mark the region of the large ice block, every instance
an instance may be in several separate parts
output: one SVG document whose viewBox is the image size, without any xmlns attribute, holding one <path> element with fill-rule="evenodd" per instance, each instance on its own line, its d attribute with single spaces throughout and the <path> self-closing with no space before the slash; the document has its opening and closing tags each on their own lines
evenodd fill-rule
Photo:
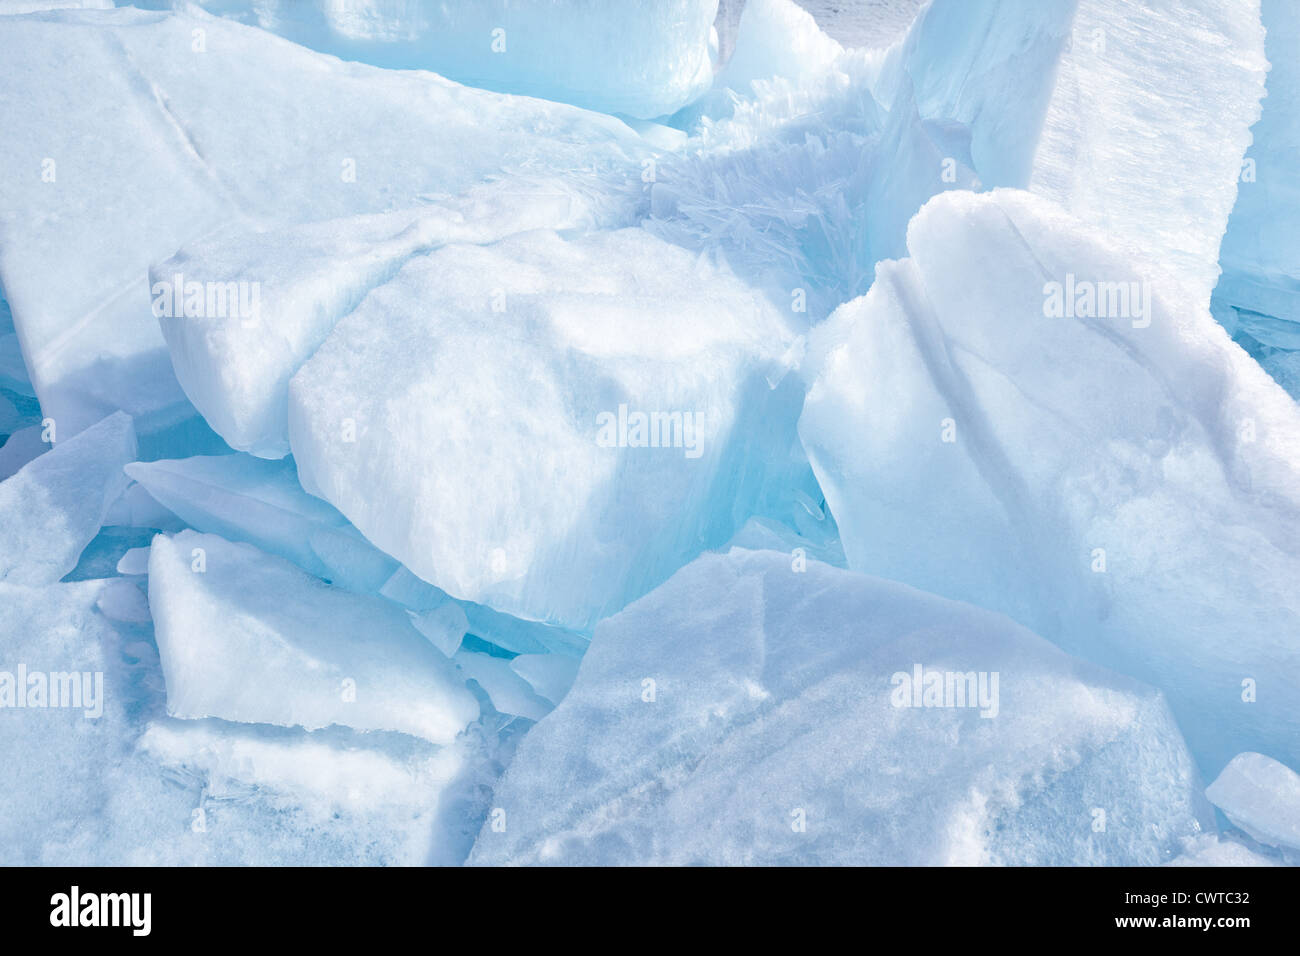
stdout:
<svg viewBox="0 0 1300 956">
<path fill-rule="evenodd" d="M 1049 0 L 1028 4 L 981 0 L 934 0 L 919 15 L 903 43 L 892 49 L 875 91 L 891 111 L 912 100 L 922 121 L 964 129 L 972 164 L 984 186 L 1022 186 L 1055 201 L 1163 271 L 1171 282 L 1184 285 L 1197 304 L 1205 304 L 1218 278 L 1219 245 L 1235 199 L 1243 155 L 1251 141 L 1250 126 L 1259 118 L 1266 66 L 1259 0 Z"/>
<path fill-rule="evenodd" d="M 782 359 L 794 340 L 794 324 L 728 273 L 636 228 L 565 240 L 552 233 L 529 233 L 486 247 L 456 245 L 414 258 L 344 319 L 290 383 L 289 435 L 303 488 L 333 503 L 370 541 L 448 594 L 518 616 L 583 629 L 651 588 L 700 551 L 724 543 L 747 516 L 789 499 L 807 469 L 789 430 L 801 397 L 795 375 L 781 380 Z"/>
<path fill-rule="evenodd" d="M 807 367 L 812 381 L 799 430 L 839 528 L 850 567 L 1001 611 L 1070 650 L 1164 688 L 1193 750 L 1212 774 L 1242 748 L 1266 746 L 1280 756 L 1300 757 L 1300 613 L 1294 584 L 1300 574 L 1300 409 L 1226 334 L 1192 293 L 1158 286 L 1098 230 L 1031 193 L 1001 190 L 985 194 L 950 192 L 932 200 L 914 219 L 908 233 L 909 259 L 881 264 L 871 293 L 842 307 L 811 339 Z"/>
<path fill-rule="evenodd" d="M 1209 810 L 1199 797 L 1193 765 L 1163 698 L 1150 688 L 1068 656 L 1000 615 L 921 593 L 912 588 L 811 562 L 795 573 L 785 553 L 735 551 L 701 557 L 659 588 L 599 626 L 572 691 L 526 735 L 493 798 L 505 827 L 484 825 L 469 861 L 496 864 L 1152 864 L 1172 858 Z"/>
</svg>

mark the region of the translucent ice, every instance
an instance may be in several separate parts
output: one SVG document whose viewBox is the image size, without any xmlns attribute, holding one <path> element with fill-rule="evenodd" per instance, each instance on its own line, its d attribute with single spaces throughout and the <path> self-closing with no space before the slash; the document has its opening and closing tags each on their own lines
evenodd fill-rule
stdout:
<svg viewBox="0 0 1300 956">
<path fill-rule="evenodd" d="M 1246 746 L 1266 746 L 1281 756 L 1300 756 L 1300 676 L 1294 638 L 1300 627 L 1294 588 L 1300 568 L 1300 410 L 1190 297 L 1168 298 L 1099 232 L 1031 193 L 1001 190 L 986 194 L 948 192 L 928 203 L 907 234 L 911 259 L 882 264 L 870 294 L 843 307 L 812 337 L 807 367 L 815 373 L 799 429 L 839 529 L 850 567 L 1004 612 L 1070 650 L 1164 688 L 1190 744 L 1210 774 Z"/>
<path fill-rule="evenodd" d="M 1260 842 L 1274 846 L 1300 850 L 1300 775 L 1281 763 L 1259 753 L 1248 752 L 1235 756 L 1206 791 L 1206 796 L 1221 809 L 1232 823 Z"/>
<path fill-rule="evenodd" d="M 1300 244 L 1294 222 L 1300 214 L 1300 187 L 1293 173 L 1300 163 L 1300 65 L 1294 52 L 1300 48 L 1300 8 L 1288 0 L 1263 0 L 1262 11 L 1266 34 L 1266 50 L 1270 64 L 1262 116 L 1252 129 L 1253 142 L 1242 167 L 1237 199 L 1223 239 L 1220 262 L 1224 272 L 1214 294 L 1225 324 L 1293 396 L 1300 396 L 1300 270 Z"/>
<path fill-rule="evenodd" d="M 267 461 L 243 454 L 131 463 L 125 472 L 153 497 L 195 529 L 246 542 L 290 560 L 312 574 L 353 590 L 377 592 L 396 570 L 398 564 L 368 543 L 331 505 L 302 491 L 292 461 Z"/>
<path fill-rule="evenodd" d="M 334 504 L 367 538 L 419 576 L 454 596 L 523 617 L 582 629 L 654 586 L 700 550 L 727 541 L 739 521 L 789 494 L 807 465 L 792 456 L 790 426 L 801 396 L 792 375 L 772 389 L 794 335 L 792 323 L 732 276 L 637 228 L 565 240 L 552 233 L 527 233 L 487 247 L 453 245 L 413 259 L 345 318 L 290 383 L 289 433 L 302 487 Z"/>
<path fill-rule="evenodd" d="M 483 827 L 470 859 L 472 863 L 641 864 L 726 864 L 1157 863 L 1172 856 L 1207 807 L 1199 802 L 1193 766 L 1162 697 L 1143 685 L 1082 663 L 999 615 L 926 595 L 908 587 L 817 564 L 794 574 L 785 553 L 738 551 L 701 557 L 656 590 L 600 625 L 569 696 L 526 735 L 493 798 L 508 825 Z M 1106 826 L 1098 830 L 1094 808 L 1104 808 Z"/>
<path fill-rule="evenodd" d="M 705 90 L 713 76 L 709 40 L 719 0 L 618 0 L 596 3 L 585 0 L 461 0 L 449 3 L 412 3 L 407 0 L 369 0 L 362 4 L 312 0 L 198 0 L 207 9 L 277 33 L 303 45 L 342 57 L 389 67 L 431 70 L 468 85 L 572 103 L 592 109 L 651 119 L 672 112 Z M 149 7 L 189 6 L 188 0 L 142 0 L 135 5 Z"/>
<path fill-rule="evenodd" d="M 219 717 L 227 720 L 319 728 L 337 724 L 360 730 L 395 730 L 446 744 L 477 717 L 477 705 L 446 658 L 414 630 L 403 611 L 379 599 L 360 596 L 328 586 L 285 561 L 245 544 L 228 542 L 215 535 L 187 532 L 154 538 L 149 563 L 149 596 L 167 689 L 168 713 L 181 718 Z"/>
<path fill-rule="evenodd" d="M 477 683 L 489 697 L 494 708 L 501 713 L 539 720 L 553 708 L 550 702 L 538 696 L 531 684 L 512 668 L 510 660 L 486 654 L 462 649 L 456 653 L 454 660 L 464 677 Z"/>
<path fill-rule="evenodd" d="M 76 567 L 79 555 L 99 530 L 110 505 L 130 483 L 121 469 L 136 456 L 136 438 L 130 417 L 118 412 L 38 456 L 0 484 L 0 582 L 34 585 L 53 583 Z"/>
<path fill-rule="evenodd" d="M 1259 116 L 1266 64 L 1258 0 L 1051 0 L 1030 4 L 1005 4 L 992 0 L 935 0 L 919 14 L 904 43 L 892 49 L 875 95 L 893 111 L 913 99 L 921 121 L 962 131 L 972 164 L 984 186 L 1020 186 L 1057 201 L 1081 219 L 1153 262 L 1203 304 L 1217 281 L 1219 243 L 1236 195 L 1241 159 L 1251 139 L 1249 127 Z"/>
<path fill-rule="evenodd" d="M 575 658 L 557 654 L 528 654 L 514 657 L 509 663 L 512 669 L 530 683 L 535 692 L 553 704 L 562 700 L 575 679 L 581 662 Z"/>
</svg>

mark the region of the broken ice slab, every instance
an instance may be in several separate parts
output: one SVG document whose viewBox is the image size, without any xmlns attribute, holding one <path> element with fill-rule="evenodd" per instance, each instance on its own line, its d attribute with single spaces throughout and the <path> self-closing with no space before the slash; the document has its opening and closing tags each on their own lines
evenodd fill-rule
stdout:
<svg viewBox="0 0 1300 956">
<path fill-rule="evenodd" d="M 511 660 L 483 653 L 461 649 L 455 655 L 453 660 L 464 677 L 477 683 L 488 696 L 494 709 L 503 714 L 518 716 L 537 721 L 551 711 L 553 704 L 536 693 L 531 684 L 513 668 Z"/>
<path fill-rule="evenodd" d="M 913 101 L 922 122 L 955 124 L 967 130 L 971 161 L 984 187 L 1021 186 L 1061 204 L 1081 220 L 1158 268 L 1199 306 L 1206 305 L 1219 274 L 1219 246 L 1236 196 L 1242 159 L 1251 140 L 1250 126 L 1259 118 L 1267 65 L 1258 0 L 1051 0 L 1030 4 L 1006 4 L 991 0 L 935 0 L 920 13 L 903 43 L 892 49 L 874 91 L 892 112 Z"/>
<path fill-rule="evenodd" d="M 298 225 L 256 233 L 238 232 L 200 239 L 150 270 L 151 291 L 176 374 L 189 399 L 230 446 L 266 458 L 283 458 L 289 451 L 286 416 L 289 379 L 325 339 L 338 320 L 355 308 L 370 290 L 391 278 L 412 255 L 453 241 L 483 243 L 535 228 L 573 228 L 586 220 L 583 205 L 552 184 L 545 183 L 477 188 L 470 196 L 435 206 Z"/>
<path fill-rule="evenodd" d="M 511 668 L 528 682 L 536 693 L 554 705 L 562 700 L 576 678 L 581 659 L 558 654 L 521 654 L 508 661 Z"/>
<path fill-rule="evenodd" d="M 1260 753 L 1248 752 L 1235 756 L 1206 790 L 1206 796 L 1225 813 L 1230 822 L 1261 843 L 1300 852 L 1300 775 L 1282 763 Z"/>
<path fill-rule="evenodd" d="M 773 388 L 768 382 L 796 335 L 791 322 L 731 274 L 636 228 L 567 239 L 545 231 L 516 236 L 487 247 L 454 245 L 412 259 L 341 322 L 290 383 L 289 437 L 303 487 L 335 505 L 368 540 L 450 595 L 523 618 L 583 630 L 661 581 L 701 550 L 724 543 L 747 517 L 778 507 L 785 514 L 796 488 L 815 488 L 790 429 L 803 394 L 793 376 Z"/>
<path fill-rule="evenodd" d="M 1238 348 L 1191 293 L 1158 286 L 1104 233 L 1029 192 L 1001 190 L 985 194 L 948 192 L 928 203 L 909 227 L 910 259 L 882 264 L 871 293 L 842 307 L 812 338 L 806 368 L 812 380 L 799 429 L 841 535 L 849 566 L 1003 612 L 1071 651 L 1165 689 L 1189 744 L 1208 773 L 1250 746 L 1300 760 L 1300 612 L 1294 586 L 1300 575 L 1300 408 Z"/>
<path fill-rule="evenodd" d="M 129 483 L 121 469 L 136 456 L 136 437 L 130 417 L 119 411 L 81 433 L 55 443 L 51 450 L 39 455 L 0 484 L 0 582 L 34 585 L 54 583 L 76 567 L 79 556 L 98 532 L 111 505 Z"/>
<path fill-rule="evenodd" d="M 5 811 L 0 814 L 0 864 L 38 866 L 56 859 L 60 845 L 103 834 L 96 809 L 104 798 L 105 781 L 129 751 L 132 734 L 126 715 L 131 695 L 130 682 L 117 652 L 122 642 L 111 625 L 96 608 L 105 582 L 86 581 L 30 587 L 0 581 L 0 714 L 4 727 L 4 767 L 10 777 L 4 788 Z M 7 526 L 13 512 L 7 512 L 1 525 Z"/>
<path fill-rule="evenodd" d="M 477 705 L 450 662 L 413 628 L 404 611 L 381 599 L 358 595 L 325 584 L 282 559 L 214 535 L 186 531 L 172 537 L 158 535 L 152 543 L 149 566 L 149 596 L 167 689 L 168 713 L 181 718 L 218 717 L 233 721 L 319 728 L 337 724 L 360 730 L 392 730 L 419 736 L 436 743 L 448 743 L 479 715 Z"/>
<path fill-rule="evenodd" d="M 254 544 L 261 549 L 289 559 L 308 572 L 351 590 L 375 593 L 396 570 L 397 563 L 364 540 L 331 505 L 302 491 L 292 460 L 270 461 L 243 454 L 131 463 L 125 471 L 153 497 L 195 529 Z"/>
<path fill-rule="evenodd" d="M 1163 697 L 1149 687 L 1071 657 L 1002 616 L 925 594 L 910 587 L 810 562 L 804 572 L 792 572 L 786 553 L 737 551 L 705 555 L 619 614 L 600 624 L 569 695 L 525 736 L 492 799 L 507 826 L 484 825 L 469 861 L 478 864 L 839 864 L 1154 864 L 1170 858 L 1209 818 L 1193 764 Z"/>
<path fill-rule="evenodd" d="M 157 827 L 170 834 L 167 850 L 159 854 L 165 862 L 252 865 L 333 865 L 342 860 L 359 865 L 426 865 L 438 856 L 463 857 L 470 841 L 464 832 L 474 821 L 459 819 L 454 810 L 463 781 L 478 758 L 468 746 L 432 747 L 426 742 L 394 734 L 349 734 L 337 728 L 312 732 L 255 724 L 234 724 L 218 720 L 185 721 L 164 718 L 150 722 L 139 741 L 140 755 L 190 793 L 191 806 L 164 806 L 157 815 Z"/>
</svg>

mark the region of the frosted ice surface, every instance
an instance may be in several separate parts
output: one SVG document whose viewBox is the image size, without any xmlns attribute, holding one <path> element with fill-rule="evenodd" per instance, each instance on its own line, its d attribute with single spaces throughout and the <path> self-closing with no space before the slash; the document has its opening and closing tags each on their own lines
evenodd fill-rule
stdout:
<svg viewBox="0 0 1300 956">
<path fill-rule="evenodd" d="M 472 863 L 641 864 L 720 864 L 1155 863 L 1171 857 L 1208 807 L 1198 800 L 1193 766 L 1164 700 L 1151 688 L 1074 659 L 1003 617 L 888 582 L 814 563 L 794 574 L 784 553 L 735 551 L 701 557 L 650 594 L 599 625 L 570 694 L 523 739 L 492 800 L 505 812 L 505 832 L 483 827 L 470 859 Z M 944 693 L 929 700 L 958 704 L 955 679 L 948 698 L 946 672 L 984 674 L 984 706 L 917 706 L 907 684 L 918 666 L 939 677 Z M 1106 808 L 1105 832 L 1095 831 L 1093 808 Z"/>
<path fill-rule="evenodd" d="M 115 5 L 114 0 L 0 0 L 0 16 L 11 15 L 16 15 L 68 8 L 87 9 L 112 9 Z"/>
<path fill-rule="evenodd" d="M 1300 775 L 1280 762 L 1259 753 L 1247 752 L 1233 758 L 1206 791 L 1206 795 L 1233 823 L 1259 842 L 1300 851 Z"/>
<path fill-rule="evenodd" d="M 830 36 L 847 47 L 885 47 L 902 38 L 926 0 L 798 0 L 799 5 L 812 14 L 821 28 Z"/>
<path fill-rule="evenodd" d="M 482 243 L 535 228 L 572 228 L 590 219 L 584 207 L 560 187 L 543 183 L 477 190 L 477 195 L 447 205 L 287 227 L 256 234 L 239 233 L 201 240 L 150 270 L 152 287 L 173 294 L 178 286 L 202 294 L 211 288 L 227 296 L 228 307 L 212 309 L 197 300 L 159 306 L 170 313 L 159 317 L 177 375 L 190 400 L 231 447 L 274 459 L 288 454 L 287 397 L 289 379 L 322 342 L 339 319 L 353 309 L 373 287 L 391 278 L 412 255 L 452 241 Z"/>
<path fill-rule="evenodd" d="M 1198 305 L 1206 301 L 1218 278 L 1219 243 L 1235 198 L 1242 157 L 1251 140 L 1249 128 L 1259 116 L 1266 66 L 1258 0 L 1051 0 L 1030 4 L 1002 4 L 992 0 L 935 0 L 919 15 L 902 44 L 892 49 L 875 94 L 894 111 L 913 96 L 921 120 L 965 128 L 972 164 L 984 186 L 1021 186 L 1050 198 L 1162 268 L 1172 282 L 1184 283 Z"/>
<path fill-rule="evenodd" d="M 375 213 L 452 199 L 492 177 L 505 192 L 546 181 L 544 193 L 585 196 L 600 206 L 611 191 L 640 189 L 641 157 L 650 151 L 634 133 L 615 119 L 568 106 L 462 87 L 433 74 L 393 71 L 335 60 L 230 20 L 118 8 L 114 11 L 72 11 L 0 19 L 0 114 L 5 116 L 5 147 L 0 156 L 0 277 L 43 410 L 57 420 L 66 438 L 118 407 L 136 416 L 143 433 L 193 414 L 172 371 L 147 277 L 148 268 L 202 237 Z"/>
<path fill-rule="evenodd" d="M 386 602 L 332 588 L 283 560 L 245 544 L 228 542 L 215 535 L 186 531 L 172 537 L 158 535 L 152 544 L 149 566 L 149 596 L 167 690 L 168 713 L 181 718 L 219 717 L 226 720 L 319 728 L 337 724 L 360 730 L 393 730 L 422 737 L 436 743 L 447 743 L 477 717 L 477 706 L 447 659 L 414 630 L 403 611 Z"/>
<path fill-rule="evenodd" d="M 426 865 L 440 842 L 468 842 L 443 819 L 469 755 L 460 747 L 432 748 L 418 741 L 368 735 L 364 741 L 326 731 L 306 733 L 259 725 L 234 725 L 215 720 L 181 721 L 163 719 L 150 723 L 140 740 L 140 751 L 196 793 L 193 801 L 203 812 L 200 839 L 192 838 L 193 810 L 171 821 L 177 832 L 171 843 L 181 846 L 180 855 L 208 863 L 232 862 L 246 865 L 337 864 L 340 860 L 359 865 Z"/>
<path fill-rule="evenodd" d="M 210 11 L 273 31 L 295 42 L 339 57 L 390 67 L 430 70 L 471 86 L 562 101 L 597 110 L 651 119 L 674 111 L 705 90 L 714 75 L 709 40 L 719 0 L 620 0 L 596 4 L 585 0 L 476 0 L 448 3 L 412 3 L 407 0 L 369 0 L 362 4 L 317 0 L 197 0 Z M 187 0 L 139 0 L 138 7 L 188 7 Z"/>
<path fill-rule="evenodd" d="M 7 865 L 37 865 L 48 861 L 49 847 L 99 829 L 94 809 L 102 799 L 104 780 L 127 751 L 123 704 L 129 695 L 129 677 L 115 652 L 122 644 L 113 628 L 94 607 L 101 590 L 101 582 L 80 582 L 35 588 L 0 582 L 0 698 L 3 702 L 5 772 L 12 775 L 4 790 L 5 812 L 0 814 L 0 861 Z M 6 508 L 6 524 L 14 512 Z"/>
<path fill-rule="evenodd" d="M 56 442 L 51 450 L 38 456 L 0 484 L 0 581 L 16 584 L 36 585 L 54 583 L 74 568 L 84 548 L 95 537 L 111 504 L 129 484 L 121 469 L 136 456 L 136 438 L 130 417 L 119 411 L 78 435 Z"/>
<path fill-rule="evenodd" d="M 910 259 L 882 265 L 871 293 L 842 307 L 812 338 L 807 367 L 813 378 L 799 430 L 840 531 L 850 567 L 1001 611 L 1075 652 L 1164 688 L 1193 750 L 1210 774 L 1246 746 L 1263 746 L 1291 760 L 1300 755 L 1300 681 L 1294 637 L 1300 630 L 1294 597 L 1300 559 L 1300 410 L 1190 297 L 1168 298 L 1100 233 L 1040 198 L 1015 190 L 986 193 L 948 192 L 928 203 L 909 228 Z M 1074 319 L 1063 312 L 1067 288 Z"/>
<path fill-rule="evenodd" d="M 738 522 L 787 496 L 807 465 L 792 456 L 791 424 L 801 397 L 793 375 L 774 390 L 767 381 L 794 340 L 794 324 L 731 275 L 639 229 L 627 229 L 565 241 L 553 233 L 527 233 L 487 247 L 454 245 L 414 258 L 344 319 L 290 383 L 289 434 L 302 486 L 337 506 L 370 541 L 448 594 L 524 618 L 582 629 L 654 586 L 701 549 L 727 541 Z"/>
</svg>

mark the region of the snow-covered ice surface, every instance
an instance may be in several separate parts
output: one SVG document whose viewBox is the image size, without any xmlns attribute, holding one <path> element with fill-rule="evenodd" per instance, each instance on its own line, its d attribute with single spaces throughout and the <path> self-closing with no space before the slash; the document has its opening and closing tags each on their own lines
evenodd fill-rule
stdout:
<svg viewBox="0 0 1300 956">
<path fill-rule="evenodd" d="M 167 864 L 751 863 L 1269 865 L 1300 863 L 1300 379 L 1296 13 L 1289 0 L 466 0 L 447 2 L 0 0 L 0 755 L 0 863 Z"/>
<path fill-rule="evenodd" d="M 493 799 L 506 816 L 504 831 L 485 825 L 470 861 L 477 864 L 1050 864 L 1054 863 L 1155 864 L 1173 856 L 1180 838 L 1196 834 L 1202 814 L 1193 766 L 1162 698 L 1152 689 L 1080 662 L 998 615 L 939 599 L 897 584 L 812 563 L 794 574 L 787 553 L 735 551 L 700 558 L 659 589 L 600 625 L 572 690 L 554 712 L 526 736 Z M 982 674 L 971 687 L 964 706 L 942 706 L 946 676 Z M 1093 832 L 1091 807 L 1112 808 L 1104 833 Z M 902 685 L 921 667 L 925 686 Z M 930 673 L 941 681 L 935 698 Z"/>
</svg>

